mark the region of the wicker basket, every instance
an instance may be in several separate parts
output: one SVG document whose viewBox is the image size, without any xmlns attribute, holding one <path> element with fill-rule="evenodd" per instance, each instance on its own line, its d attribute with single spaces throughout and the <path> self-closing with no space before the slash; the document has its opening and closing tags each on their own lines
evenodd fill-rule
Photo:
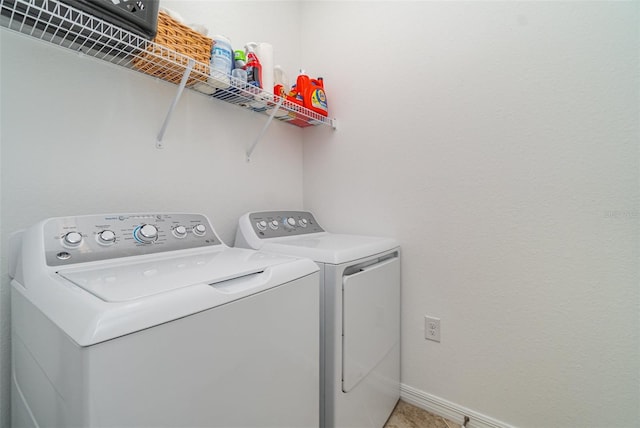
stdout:
<svg viewBox="0 0 640 428">
<path fill-rule="evenodd" d="M 209 65 L 213 40 L 178 22 L 161 11 L 158 16 L 157 34 L 154 40 L 154 44 L 150 44 L 146 50 L 135 57 L 132 63 L 135 68 L 143 72 L 174 83 L 179 84 L 188 63 L 188 57 L 193 59 L 197 62 L 192 70 L 205 74 L 192 73 L 186 85 L 192 85 L 200 81 L 206 81 L 210 71 Z"/>
</svg>

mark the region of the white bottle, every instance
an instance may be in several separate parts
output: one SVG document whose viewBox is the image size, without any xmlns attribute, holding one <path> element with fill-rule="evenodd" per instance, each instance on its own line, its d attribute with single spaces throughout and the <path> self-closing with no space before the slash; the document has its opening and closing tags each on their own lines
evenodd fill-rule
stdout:
<svg viewBox="0 0 640 428">
<path fill-rule="evenodd" d="M 214 41 L 211 54 L 210 75 L 208 82 L 211 86 L 218 88 L 225 89 L 230 86 L 230 79 L 229 77 L 233 69 L 234 59 L 233 49 L 232 48 L 229 39 L 221 35 L 216 35 L 212 37 Z"/>
<path fill-rule="evenodd" d="M 281 86 L 285 94 L 289 92 L 289 86 L 288 79 L 286 74 L 280 65 L 276 65 L 274 68 L 274 86 Z M 280 108 L 275 112 L 274 117 L 278 118 L 281 120 L 291 120 L 296 116 L 290 116 L 288 111 L 284 108 Z M 266 113 L 268 114 L 272 114 L 276 107 L 274 106 L 267 108 Z M 274 94 L 278 96 L 283 96 L 279 92 Z"/>
<path fill-rule="evenodd" d="M 257 44 L 255 52 L 262 66 L 262 80 L 261 82 L 263 91 L 265 91 L 272 94 L 274 89 L 274 64 L 273 47 L 270 43 L 261 42 Z"/>
<path fill-rule="evenodd" d="M 288 77 L 287 75 L 280 65 L 276 65 L 274 68 L 274 86 L 281 85 L 284 92 L 288 93 L 290 89 Z M 279 93 L 275 95 L 280 95 Z"/>
</svg>

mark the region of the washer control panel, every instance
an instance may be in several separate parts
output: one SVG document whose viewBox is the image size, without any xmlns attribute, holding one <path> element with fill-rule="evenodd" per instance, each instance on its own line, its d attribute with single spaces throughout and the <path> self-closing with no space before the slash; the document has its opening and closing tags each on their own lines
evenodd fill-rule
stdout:
<svg viewBox="0 0 640 428">
<path fill-rule="evenodd" d="M 206 217 L 199 214 L 168 214 L 139 214 L 95 215 L 55 218 L 46 221 L 43 228 L 46 264 L 50 266 L 55 266 L 109 259 L 218 245 L 223 245 Z"/>
<path fill-rule="evenodd" d="M 311 213 L 302 211 L 269 211 L 267 212 L 257 212 L 249 214 L 249 217 L 254 233 L 262 239 L 309 234 L 313 233 L 324 232 L 324 230 L 319 226 Z"/>
</svg>

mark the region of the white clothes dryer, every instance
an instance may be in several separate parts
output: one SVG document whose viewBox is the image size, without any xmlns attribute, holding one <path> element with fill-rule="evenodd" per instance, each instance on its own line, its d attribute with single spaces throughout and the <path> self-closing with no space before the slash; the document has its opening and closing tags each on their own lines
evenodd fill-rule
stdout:
<svg viewBox="0 0 640 428">
<path fill-rule="evenodd" d="M 319 331 L 318 267 L 309 260 L 231 248 L 222 243 L 206 217 L 198 214 L 169 214 L 165 213 L 79 216 L 47 219 L 13 237 L 10 267 L 12 284 L 12 427 L 24 427 L 270 427 L 279 426 L 318 427 Z"/>
<path fill-rule="evenodd" d="M 388 238 L 328 233 L 316 221 L 312 213 L 300 211 L 249 212 L 240 218 L 234 246 L 257 249 L 272 254 L 285 254 L 310 258 L 320 266 L 321 300 L 321 347 L 320 362 L 321 377 L 320 406 L 320 427 L 350 428 L 359 427 L 382 428 L 397 403 L 400 393 L 400 249 L 397 240 Z"/>
</svg>

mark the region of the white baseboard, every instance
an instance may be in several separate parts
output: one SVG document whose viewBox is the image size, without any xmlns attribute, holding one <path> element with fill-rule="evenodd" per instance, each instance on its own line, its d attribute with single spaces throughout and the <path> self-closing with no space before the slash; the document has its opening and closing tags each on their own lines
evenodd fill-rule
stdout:
<svg viewBox="0 0 640 428">
<path fill-rule="evenodd" d="M 402 400 L 437 415 L 462 425 L 465 416 L 471 418 L 466 428 L 513 428 L 513 426 L 497 420 L 441 398 L 430 394 L 412 387 L 405 384 L 401 384 L 400 397 Z"/>
</svg>

